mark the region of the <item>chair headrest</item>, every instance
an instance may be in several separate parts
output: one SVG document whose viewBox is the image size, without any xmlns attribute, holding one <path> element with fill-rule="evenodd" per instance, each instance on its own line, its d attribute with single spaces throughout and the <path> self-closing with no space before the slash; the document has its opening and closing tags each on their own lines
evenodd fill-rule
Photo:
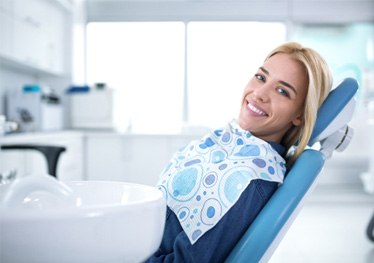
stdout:
<svg viewBox="0 0 374 263">
<path fill-rule="evenodd" d="M 308 145 L 310 146 L 314 144 L 315 142 L 320 141 L 326 138 L 336 131 L 341 128 L 348 123 L 351 119 L 353 115 L 355 104 L 354 96 L 357 91 L 359 86 L 357 81 L 352 78 L 346 78 L 331 91 L 321 106 L 317 114 L 316 122 L 310 139 Z"/>
</svg>

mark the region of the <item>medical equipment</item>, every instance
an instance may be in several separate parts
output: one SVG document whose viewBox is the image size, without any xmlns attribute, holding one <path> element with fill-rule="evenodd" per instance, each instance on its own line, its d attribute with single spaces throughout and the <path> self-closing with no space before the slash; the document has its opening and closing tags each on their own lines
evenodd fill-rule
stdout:
<svg viewBox="0 0 374 263">
<path fill-rule="evenodd" d="M 333 150 L 343 151 L 347 146 L 352 136 L 352 131 L 350 127 L 346 125 L 352 117 L 355 105 L 354 96 L 358 88 L 358 84 L 356 80 L 351 78 L 346 78 L 335 89 L 330 92 L 327 98 L 319 110 L 316 123 L 309 143 L 309 147 L 320 142 L 320 149 L 306 149 L 296 161 L 289 171 L 283 184 L 277 190 L 233 250 L 225 262 L 231 263 L 246 262 L 267 262 L 270 258 L 296 217 L 301 208 L 305 199 L 315 187 L 317 180 L 327 158 L 331 157 Z"/>
<path fill-rule="evenodd" d="M 8 118 L 9 119 L 15 122 L 19 125 L 19 130 L 23 132 L 48 131 L 54 131 L 63 129 L 64 124 L 63 109 L 61 98 L 54 90 L 48 87 L 42 87 L 38 85 L 25 85 L 22 90 L 11 90 L 6 94 L 7 105 L 6 109 Z"/>
<path fill-rule="evenodd" d="M 81 129 L 108 129 L 110 130 L 114 128 L 113 110 L 114 98 L 114 93 L 113 89 L 107 88 L 102 84 L 97 84 L 95 89 L 87 86 L 72 86 L 66 91 L 69 96 L 70 106 L 71 127 Z"/>
</svg>

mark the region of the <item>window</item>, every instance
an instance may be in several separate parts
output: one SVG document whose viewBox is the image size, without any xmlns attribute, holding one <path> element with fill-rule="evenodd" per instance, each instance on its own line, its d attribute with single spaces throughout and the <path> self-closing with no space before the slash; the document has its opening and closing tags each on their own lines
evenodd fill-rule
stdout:
<svg viewBox="0 0 374 263">
<path fill-rule="evenodd" d="M 296 25 L 294 26 L 292 39 L 315 49 L 324 57 L 331 68 L 335 85 L 343 79 L 347 77 L 352 77 L 358 80 L 360 85 L 356 98 L 358 103 L 357 111 L 362 110 L 367 103 L 374 98 L 374 94 L 372 86 L 374 63 L 374 23 L 353 23 L 342 25 Z"/>
<path fill-rule="evenodd" d="M 87 79 L 89 84 L 104 82 L 114 89 L 114 115 L 116 128 L 122 131 L 131 128 L 135 132 L 157 133 L 164 132 L 171 132 L 180 127 L 182 122 L 184 74 L 184 24 L 180 22 L 159 22 L 155 23 L 143 22 L 119 23 L 89 23 L 87 27 Z"/>
<path fill-rule="evenodd" d="M 285 25 L 281 23 L 241 22 L 190 22 L 186 24 L 181 22 L 126 22 L 104 23 L 94 22 L 87 25 L 87 80 L 89 84 L 104 82 L 114 89 L 116 94 L 114 109 L 116 125 L 119 130 L 124 130 L 131 126 L 133 131 L 143 133 L 178 132 L 183 124 L 202 125 L 212 127 L 221 126 L 237 115 L 242 92 L 249 79 L 260 65 L 268 52 L 286 39 Z"/>
</svg>

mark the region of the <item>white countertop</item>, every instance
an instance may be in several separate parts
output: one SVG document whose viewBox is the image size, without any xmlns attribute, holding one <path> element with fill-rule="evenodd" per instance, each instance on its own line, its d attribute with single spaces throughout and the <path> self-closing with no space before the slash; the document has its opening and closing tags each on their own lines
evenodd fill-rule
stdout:
<svg viewBox="0 0 374 263">
<path fill-rule="evenodd" d="M 116 137 L 118 136 L 135 137 L 180 137 L 185 138 L 194 137 L 198 137 L 204 134 L 196 132 L 184 133 L 160 133 L 158 134 L 146 133 L 119 132 L 107 130 L 96 130 L 94 129 L 90 130 L 86 130 L 64 130 L 58 131 L 38 132 L 16 133 L 7 134 L 3 136 L 0 136 L 0 141 L 6 141 L 33 140 L 37 138 L 39 139 L 44 138 L 42 139 L 47 139 L 51 137 L 62 136 L 83 136 L 106 137 Z"/>
</svg>

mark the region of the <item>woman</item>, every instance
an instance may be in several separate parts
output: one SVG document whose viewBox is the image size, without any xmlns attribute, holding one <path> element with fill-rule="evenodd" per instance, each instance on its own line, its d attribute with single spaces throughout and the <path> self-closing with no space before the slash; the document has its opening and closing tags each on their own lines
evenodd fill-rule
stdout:
<svg viewBox="0 0 374 263">
<path fill-rule="evenodd" d="M 237 121 L 233 121 L 224 129 L 215 130 L 199 141 L 194 141 L 177 153 L 162 174 L 159 185 L 166 195 L 168 206 L 164 234 L 160 249 L 146 262 L 223 262 L 282 181 L 286 170 L 284 158 L 291 146 L 297 144 L 296 150 L 286 158 L 289 165 L 301 154 L 307 144 L 312 132 L 318 109 L 330 91 L 332 80 L 328 66 L 321 56 L 312 49 L 306 48 L 297 43 L 285 43 L 270 53 L 244 89 L 239 117 Z"/>
</svg>

